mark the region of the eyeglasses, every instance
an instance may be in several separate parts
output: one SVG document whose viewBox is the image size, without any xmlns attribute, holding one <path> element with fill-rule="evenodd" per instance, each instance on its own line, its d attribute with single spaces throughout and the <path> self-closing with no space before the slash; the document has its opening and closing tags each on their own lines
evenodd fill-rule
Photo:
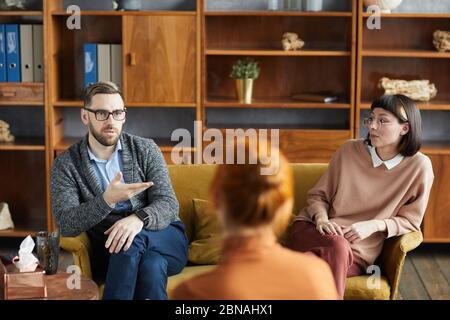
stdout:
<svg viewBox="0 0 450 320">
<path fill-rule="evenodd" d="M 110 112 L 106 110 L 94 110 L 84 107 L 82 108 L 90 112 L 94 113 L 96 120 L 101 121 L 105 121 L 110 117 L 108 116 L 112 115 L 113 119 L 119 121 L 121 121 L 125 119 L 127 110 L 126 108 L 117 110 Z"/>
<path fill-rule="evenodd" d="M 364 119 L 363 120 L 363 124 L 366 128 L 370 128 L 371 125 L 375 122 L 377 123 L 378 127 L 382 127 L 393 124 L 392 123 L 382 118 L 380 119 L 374 119 L 373 117 L 369 117 Z"/>
</svg>

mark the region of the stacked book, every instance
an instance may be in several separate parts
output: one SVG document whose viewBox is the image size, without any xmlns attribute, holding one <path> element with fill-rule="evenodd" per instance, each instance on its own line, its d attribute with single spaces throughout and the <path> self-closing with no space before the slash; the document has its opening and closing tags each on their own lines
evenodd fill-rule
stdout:
<svg viewBox="0 0 450 320">
<path fill-rule="evenodd" d="M 43 26 L 34 24 L 0 24 L 0 82 L 44 82 L 43 57 L 44 52 L 43 47 Z"/>
<path fill-rule="evenodd" d="M 122 45 L 118 44 L 104 44 L 86 43 L 84 46 L 84 85 L 86 88 L 89 84 L 101 81 L 110 81 L 116 83 L 121 89 L 122 85 Z"/>
</svg>

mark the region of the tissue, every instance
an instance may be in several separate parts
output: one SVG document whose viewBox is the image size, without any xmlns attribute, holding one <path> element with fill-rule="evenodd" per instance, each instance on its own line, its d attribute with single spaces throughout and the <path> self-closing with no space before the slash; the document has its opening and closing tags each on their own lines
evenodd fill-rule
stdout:
<svg viewBox="0 0 450 320">
<path fill-rule="evenodd" d="M 32 254 L 35 244 L 31 236 L 29 234 L 22 242 L 19 249 L 18 256 L 15 256 L 12 261 L 13 263 L 20 272 L 31 272 L 35 271 L 39 263 L 37 258 Z"/>
</svg>

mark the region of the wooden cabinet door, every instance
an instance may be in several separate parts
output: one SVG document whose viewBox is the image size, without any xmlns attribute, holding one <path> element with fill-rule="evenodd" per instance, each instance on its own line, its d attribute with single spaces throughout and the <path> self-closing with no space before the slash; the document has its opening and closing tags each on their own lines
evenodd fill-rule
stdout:
<svg viewBox="0 0 450 320">
<path fill-rule="evenodd" d="M 123 43 L 125 52 L 124 83 L 124 93 L 126 102 L 137 103 L 177 103 L 195 103 L 196 65 L 196 21 L 195 16 L 165 15 L 157 15 L 153 16 L 124 16 Z"/>
<path fill-rule="evenodd" d="M 450 217 L 449 213 L 450 209 L 450 199 L 449 195 L 450 185 L 450 155 L 437 155 L 434 154 L 429 156 L 432 162 L 434 174 L 435 176 L 426 212 L 424 218 L 424 237 L 426 242 L 450 242 Z"/>
</svg>

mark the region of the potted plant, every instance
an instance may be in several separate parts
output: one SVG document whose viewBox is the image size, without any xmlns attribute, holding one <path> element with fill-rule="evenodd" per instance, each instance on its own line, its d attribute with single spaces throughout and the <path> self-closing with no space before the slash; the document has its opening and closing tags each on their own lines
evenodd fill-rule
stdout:
<svg viewBox="0 0 450 320">
<path fill-rule="evenodd" d="M 253 84 L 254 80 L 258 78 L 260 71 L 260 69 L 257 62 L 249 58 L 244 59 L 236 61 L 232 68 L 232 73 L 231 71 L 230 77 L 236 79 L 236 86 L 239 102 L 246 104 L 251 104 L 252 100 Z"/>
</svg>

